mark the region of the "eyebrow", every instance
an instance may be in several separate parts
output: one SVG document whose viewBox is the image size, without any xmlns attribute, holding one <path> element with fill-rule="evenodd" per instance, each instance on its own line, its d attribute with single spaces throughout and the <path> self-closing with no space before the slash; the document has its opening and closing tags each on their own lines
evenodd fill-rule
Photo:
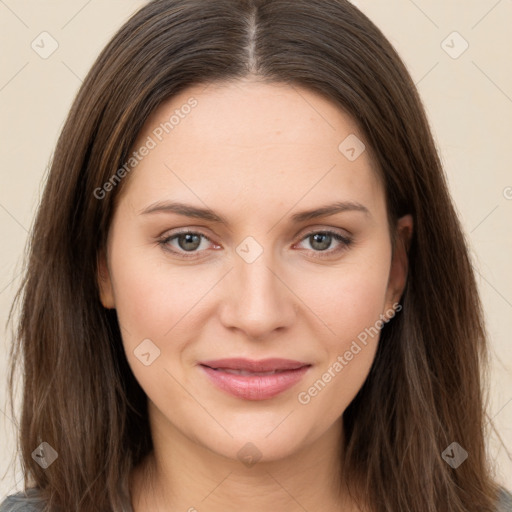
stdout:
<svg viewBox="0 0 512 512">
<path fill-rule="evenodd" d="M 142 215 L 154 213 L 173 213 L 189 217 L 227 225 L 229 224 L 225 218 L 210 209 L 197 207 L 180 202 L 166 201 L 160 201 L 150 205 L 138 213 Z M 293 223 L 299 223 L 317 218 L 330 216 L 338 213 L 350 211 L 361 212 L 370 217 L 371 217 L 370 211 L 363 205 L 357 202 L 349 201 L 337 202 L 312 209 L 302 211 L 293 215 L 291 219 Z"/>
</svg>

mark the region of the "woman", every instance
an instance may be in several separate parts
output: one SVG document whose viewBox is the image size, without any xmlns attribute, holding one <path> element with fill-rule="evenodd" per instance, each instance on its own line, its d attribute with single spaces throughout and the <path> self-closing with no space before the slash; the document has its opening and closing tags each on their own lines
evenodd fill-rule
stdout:
<svg viewBox="0 0 512 512">
<path fill-rule="evenodd" d="M 486 342 L 482 312 L 467 249 L 418 94 L 402 62 L 379 30 L 357 9 L 344 0 L 187 0 L 156 0 L 137 12 L 109 42 L 83 83 L 61 134 L 32 236 L 26 280 L 19 296 L 22 307 L 10 381 L 19 358 L 25 365 L 20 444 L 28 493 L 8 498 L 1 509 L 88 511 L 232 510 L 427 511 L 512 511 L 511 496 L 493 481 L 485 454 L 483 387 L 479 376 L 486 363 Z"/>
</svg>

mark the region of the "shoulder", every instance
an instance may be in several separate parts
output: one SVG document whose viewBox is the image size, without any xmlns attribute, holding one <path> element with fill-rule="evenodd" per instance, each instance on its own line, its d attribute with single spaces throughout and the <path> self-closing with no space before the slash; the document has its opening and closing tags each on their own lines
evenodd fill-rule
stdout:
<svg viewBox="0 0 512 512">
<path fill-rule="evenodd" d="M 7 496 L 4 501 L 0 503 L 0 512 L 44 512 L 44 502 L 41 498 L 37 489 L 33 488 L 23 492 L 23 491 L 13 495 Z"/>
<path fill-rule="evenodd" d="M 499 497 L 497 507 L 497 512 L 512 512 L 512 494 L 503 488 L 500 489 Z"/>
</svg>

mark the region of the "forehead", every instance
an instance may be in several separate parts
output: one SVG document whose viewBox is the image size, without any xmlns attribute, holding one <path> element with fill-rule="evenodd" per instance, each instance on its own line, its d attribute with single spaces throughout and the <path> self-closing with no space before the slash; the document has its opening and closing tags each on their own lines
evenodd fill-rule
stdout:
<svg viewBox="0 0 512 512">
<path fill-rule="evenodd" d="M 228 204 L 241 195 L 247 198 L 258 197 L 261 203 L 265 199 L 286 202 L 307 195 L 313 200 L 315 196 L 325 202 L 331 195 L 333 200 L 345 199 L 376 202 L 383 193 L 376 168 L 367 148 L 356 160 L 351 161 L 343 152 L 343 141 L 363 140 L 363 136 L 355 121 L 338 106 L 314 92 L 292 85 L 244 81 L 194 86 L 162 103 L 148 119 L 132 149 L 136 151 L 144 145 L 151 146 L 151 150 L 142 158 L 131 174 L 125 191 L 137 205 L 169 195 L 184 194 L 189 198 L 195 196 L 205 199 L 215 196 L 215 204 Z"/>
</svg>

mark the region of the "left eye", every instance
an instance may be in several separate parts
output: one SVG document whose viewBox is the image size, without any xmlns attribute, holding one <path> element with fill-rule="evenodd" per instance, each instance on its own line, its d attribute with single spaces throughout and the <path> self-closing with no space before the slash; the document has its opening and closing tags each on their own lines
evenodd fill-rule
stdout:
<svg viewBox="0 0 512 512">
<path fill-rule="evenodd" d="M 201 245 L 203 239 L 213 243 L 207 236 L 201 233 L 187 231 L 165 237 L 158 242 L 164 249 L 185 258 L 195 256 L 185 253 L 197 253 Z M 339 252 L 345 249 L 352 243 L 351 239 L 336 232 L 327 230 L 328 231 L 318 231 L 310 232 L 301 239 L 301 243 L 309 239 L 313 253 L 324 253 L 331 255 Z M 338 248 L 333 250 L 329 250 L 334 240 L 340 244 Z M 171 244 L 176 241 L 178 246 Z M 319 254 L 322 258 L 325 254 Z"/>
<path fill-rule="evenodd" d="M 312 232 L 303 237 L 302 241 L 309 240 L 314 252 L 318 252 L 327 253 L 328 255 L 337 253 L 348 247 L 352 241 L 351 239 L 336 232 L 332 231 L 319 231 L 317 232 Z M 332 244 L 333 240 L 337 241 L 341 246 L 336 249 L 328 251 L 329 248 Z M 323 257 L 323 254 L 318 256 Z"/>
</svg>

